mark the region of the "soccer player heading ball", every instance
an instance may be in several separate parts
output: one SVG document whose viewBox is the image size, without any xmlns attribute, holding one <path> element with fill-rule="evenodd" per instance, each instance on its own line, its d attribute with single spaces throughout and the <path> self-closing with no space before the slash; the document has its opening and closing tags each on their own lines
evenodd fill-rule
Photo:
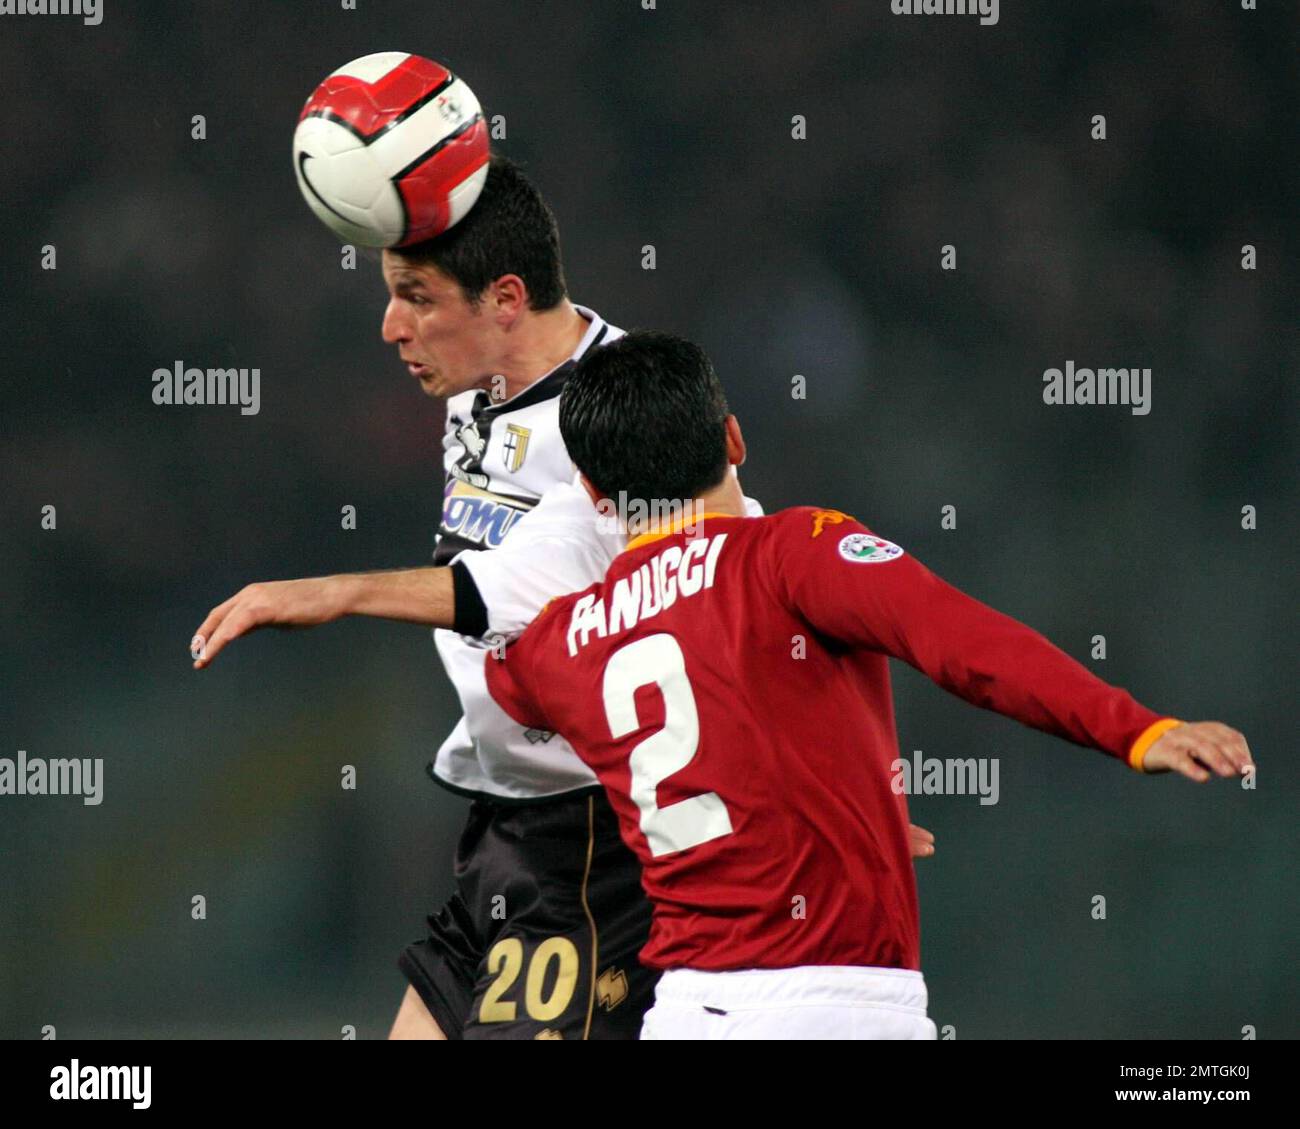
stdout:
<svg viewBox="0 0 1300 1129">
<path fill-rule="evenodd" d="M 510 162 L 494 157 L 480 197 L 466 217 L 433 240 L 383 255 L 389 299 L 382 330 L 425 392 L 448 402 L 443 464 L 448 472 L 435 566 L 251 584 L 209 611 L 190 647 L 196 668 L 204 669 L 234 640 L 267 626 L 310 627 L 357 614 L 439 627 L 438 646 L 466 713 L 437 754 L 433 775 L 446 786 L 474 798 L 456 859 L 456 891 L 429 921 L 429 934 L 403 951 L 402 965 L 410 982 L 391 1037 L 595 1039 L 636 1037 L 659 974 L 636 959 L 649 940 L 651 909 L 641 889 L 641 869 L 597 778 L 559 733 L 514 722 L 487 693 L 488 648 L 466 637 L 515 638 L 553 597 L 589 588 L 626 548 L 575 481 L 559 427 L 560 391 L 581 360 L 622 333 L 567 297 L 554 218 L 534 186 Z M 699 411 L 691 398 L 658 401 L 664 367 L 642 366 L 650 381 L 636 418 L 655 418 L 656 431 L 632 435 L 664 461 L 726 465 L 718 445 L 733 425 Z M 625 590 L 616 615 L 624 621 L 637 598 L 642 623 L 668 622 L 684 604 L 701 605 L 695 584 L 728 576 L 729 539 L 701 562 L 694 555 L 648 580 L 649 595 Z M 1225 727 L 1184 725 L 1154 743 L 1146 755 L 1146 770 L 1175 767 L 1199 779 L 1208 765 L 1226 776 L 1234 763 L 1214 751 Z M 840 662 L 865 701 L 879 704 L 870 733 L 894 735 L 879 654 L 848 652 Z M 811 517 L 817 545 L 839 544 L 845 515 L 823 510 Z M 888 560 L 898 547 L 871 537 L 846 543 L 854 561 Z M 752 695 L 766 694 L 768 667 L 755 663 L 734 685 Z M 690 798 L 660 766 L 659 806 Z M 908 828 L 914 857 L 933 854 L 929 832 Z M 915 976 L 884 977 L 920 1000 Z M 827 908 L 799 890 L 808 922 Z M 655 498 L 669 488 L 648 474 L 642 493 Z M 591 480 L 608 481 L 590 457 L 583 456 Z M 728 792 L 717 788 L 729 823 Z M 813 823 L 804 837 L 813 843 L 820 833 Z"/>
<path fill-rule="evenodd" d="M 684 500 L 687 522 L 665 523 L 632 537 L 599 584 L 554 601 L 486 673 L 491 694 L 521 725 L 562 734 L 606 787 L 624 838 L 640 860 L 655 914 L 642 962 L 663 972 L 642 1038 L 934 1038 L 919 961 L 919 924 L 905 798 L 891 787 L 891 765 L 898 756 L 887 658 L 902 659 L 966 701 L 1123 760 L 1141 772 L 1176 770 L 1196 780 L 1240 774 L 1251 762 L 1243 735 L 1217 722 L 1186 723 L 1157 714 L 1093 675 L 1037 633 L 946 584 L 906 552 L 841 512 L 802 506 L 767 517 L 749 517 L 730 465 L 744 459 L 744 440 L 706 356 L 691 343 L 660 333 L 635 333 L 581 357 L 560 398 L 560 432 L 594 502 L 617 498 L 645 513 Z"/>
</svg>

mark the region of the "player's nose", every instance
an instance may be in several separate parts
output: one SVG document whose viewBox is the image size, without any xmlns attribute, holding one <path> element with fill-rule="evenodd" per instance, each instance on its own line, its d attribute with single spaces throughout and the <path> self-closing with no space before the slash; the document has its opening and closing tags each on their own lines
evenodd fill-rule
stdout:
<svg viewBox="0 0 1300 1129">
<path fill-rule="evenodd" d="M 411 340 L 411 335 L 409 325 L 406 318 L 404 318 L 396 301 L 392 299 L 386 308 L 381 327 L 381 337 L 386 344 L 399 344 Z"/>
</svg>

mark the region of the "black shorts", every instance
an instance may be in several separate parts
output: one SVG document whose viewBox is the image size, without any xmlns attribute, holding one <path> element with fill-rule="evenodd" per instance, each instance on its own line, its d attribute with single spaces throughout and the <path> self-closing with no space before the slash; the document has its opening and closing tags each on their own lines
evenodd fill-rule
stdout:
<svg viewBox="0 0 1300 1129">
<path fill-rule="evenodd" d="M 641 885 L 640 864 L 618 835 L 616 818 L 604 794 L 592 792 L 530 805 L 504 805 L 475 799 L 455 859 L 456 890 L 444 907 L 428 919 L 429 936 L 406 947 L 398 964 L 448 1039 L 637 1039 L 660 973 L 642 967 L 637 954 L 648 938 L 652 910 Z"/>
</svg>

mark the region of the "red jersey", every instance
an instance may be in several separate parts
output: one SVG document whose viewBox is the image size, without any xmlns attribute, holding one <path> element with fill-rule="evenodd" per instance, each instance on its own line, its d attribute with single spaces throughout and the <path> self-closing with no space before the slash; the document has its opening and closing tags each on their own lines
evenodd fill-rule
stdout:
<svg viewBox="0 0 1300 1129">
<path fill-rule="evenodd" d="M 501 707 L 523 726 L 561 732 L 606 787 L 626 842 L 642 862 L 644 886 L 653 904 L 653 924 L 641 960 L 650 967 L 719 970 L 829 964 L 919 969 L 919 922 L 905 794 L 892 786 L 898 752 L 887 658 L 901 658 L 965 700 L 1058 736 L 1123 757 L 1159 716 L 1092 674 L 1037 633 L 951 587 L 898 547 L 837 512 L 803 507 L 760 518 L 708 515 L 693 531 L 635 538 L 598 585 L 553 601 L 500 660 L 487 662 L 487 684 Z"/>
</svg>

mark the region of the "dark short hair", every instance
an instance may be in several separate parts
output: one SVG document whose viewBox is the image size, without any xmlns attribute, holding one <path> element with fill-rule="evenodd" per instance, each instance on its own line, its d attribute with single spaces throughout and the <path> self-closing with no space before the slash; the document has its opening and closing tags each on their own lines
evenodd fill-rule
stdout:
<svg viewBox="0 0 1300 1129">
<path fill-rule="evenodd" d="M 478 201 L 461 220 L 445 232 L 429 240 L 392 250 L 393 254 L 417 265 L 432 265 L 458 283 L 468 303 L 477 306 L 487 286 L 505 274 L 517 274 L 527 286 L 530 309 L 541 311 L 554 308 L 567 296 L 556 220 L 548 205 L 517 164 L 501 155 L 491 156 L 488 174 Z"/>
<path fill-rule="evenodd" d="M 668 334 L 635 330 L 614 343 L 589 350 L 566 380 L 559 407 L 559 428 L 573 462 L 602 494 L 614 499 L 623 491 L 629 501 L 685 501 L 695 498 L 720 483 L 727 469 L 725 420 L 729 412 L 722 386 L 705 352 L 695 343 Z"/>
</svg>

